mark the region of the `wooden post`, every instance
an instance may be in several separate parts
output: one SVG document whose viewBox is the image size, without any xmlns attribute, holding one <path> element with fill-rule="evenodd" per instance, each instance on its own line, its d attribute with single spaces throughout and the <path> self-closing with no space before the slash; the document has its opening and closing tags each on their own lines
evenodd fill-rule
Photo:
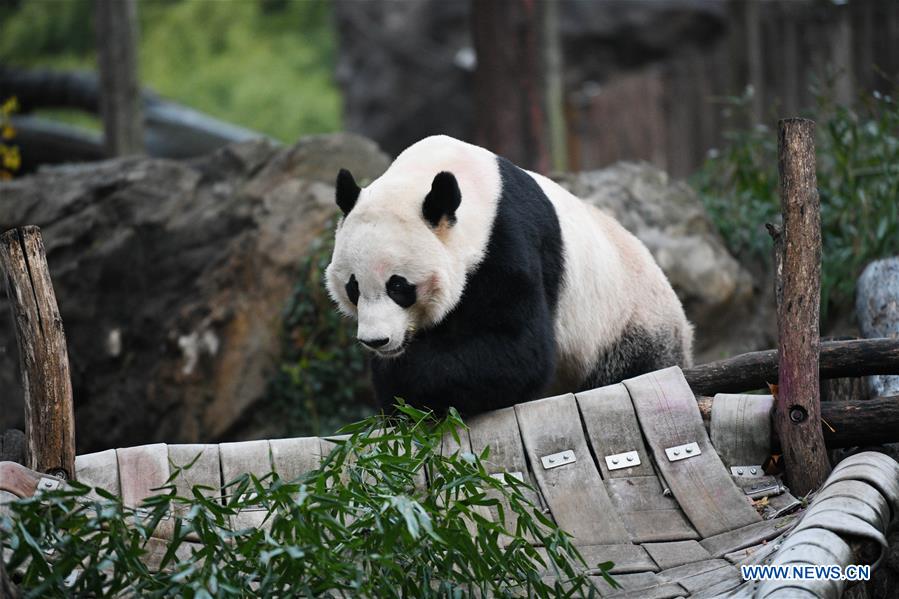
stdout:
<svg viewBox="0 0 899 599">
<path fill-rule="evenodd" d="M 75 453 L 73 403 L 72 390 L 66 344 L 63 327 L 51 281 L 39 227 L 27 226 L 7 231 L 0 236 L 0 265 L 6 273 L 7 291 L 13 312 L 25 395 L 25 427 L 27 466 L 37 471 L 68 479 L 73 478 Z"/>
<path fill-rule="evenodd" d="M 109 156 L 119 156 L 143 152 L 143 122 L 140 91 L 137 72 L 138 33 L 136 0 L 95 0 L 95 21 L 100 81 L 100 105 L 103 122 L 105 150 Z"/>
<path fill-rule="evenodd" d="M 782 119 L 779 123 L 779 173 L 783 223 L 783 231 L 773 231 L 775 253 L 779 343 L 779 380 L 774 425 L 782 446 L 788 486 L 796 494 L 804 495 L 818 488 L 831 472 L 820 424 L 821 415 L 819 383 L 819 324 L 821 247 L 820 206 L 817 188 L 814 140 L 815 123 L 809 119 Z"/>
</svg>

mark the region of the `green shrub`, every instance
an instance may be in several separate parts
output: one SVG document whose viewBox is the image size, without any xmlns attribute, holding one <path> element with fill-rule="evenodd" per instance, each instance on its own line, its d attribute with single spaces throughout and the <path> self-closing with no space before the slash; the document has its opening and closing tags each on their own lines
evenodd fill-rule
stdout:
<svg viewBox="0 0 899 599">
<path fill-rule="evenodd" d="M 805 114 L 816 121 L 817 178 L 820 196 L 823 249 L 821 311 L 835 310 L 839 312 L 851 307 L 857 275 L 869 261 L 899 252 L 899 107 L 893 97 L 876 92 L 853 107 L 834 104 L 826 86 L 817 93 L 817 106 Z M 731 250 L 739 255 L 770 260 L 771 242 L 763 227 L 766 222 L 780 222 L 777 165 L 777 131 L 767 126 L 760 125 L 749 130 L 733 131 L 726 134 L 727 144 L 719 151 L 714 151 L 692 181 Z M 747 106 L 748 97 L 729 99 L 729 110 L 740 111 Z"/>
<path fill-rule="evenodd" d="M 355 323 L 340 314 L 327 294 L 324 281 L 324 273 L 333 252 L 334 236 L 334 221 L 326 224 L 321 235 L 311 245 L 309 253 L 301 265 L 298 280 L 285 311 L 280 366 L 270 383 L 267 404 L 273 410 L 258 415 L 259 422 L 277 422 L 278 433 L 286 435 L 313 434 L 329 434 L 343 425 L 371 415 L 375 410 L 367 361 L 362 349 L 355 340 Z"/>
<path fill-rule="evenodd" d="M 179 497 L 171 484 L 135 512 L 104 491 L 102 499 L 88 499 L 89 488 L 79 484 L 11 504 L 12 516 L 0 518 L 0 544 L 10 551 L 4 555 L 7 570 L 28 597 L 111 596 L 119 593 L 147 597 L 204 597 L 326 596 L 339 597 L 594 596 L 583 559 L 568 537 L 524 497 L 525 485 L 509 474 L 500 479 L 487 473 L 488 452 L 441 455 L 441 440 L 463 426 L 456 412 L 438 424 L 425 412 L 400 404 L 398 417 L 373 417 L 344 429 L 351 436 L 338 442 L 321 467 L 289 483 L 273 475 L 262 480 L 246 475 L 227 486 L 225 503 L 196 486 L 190 497 Z M 174 513 L 174 536 L 158 570 L 148 568 L 141 559 L 146 541 L 164 515 Z M 229 519 L 243 508 L 260 505 L 267 509 L 266 525 L 239 530 L 229 526 Z M 188 536 L 198 538 L 189 558 L 176 557 L 177 548 L 185 549 Z M 604 562 L 593 570 L 614 585 L 607 573 L 612 564 Z M 517 518 L 514 531 L 503 525 L 513 512 Z M 485 508 L 497 510 L 499 521 L 484 517 Z M 537 540 L 545 549 L 545 558 L 526 538 Z"/>
</svg>

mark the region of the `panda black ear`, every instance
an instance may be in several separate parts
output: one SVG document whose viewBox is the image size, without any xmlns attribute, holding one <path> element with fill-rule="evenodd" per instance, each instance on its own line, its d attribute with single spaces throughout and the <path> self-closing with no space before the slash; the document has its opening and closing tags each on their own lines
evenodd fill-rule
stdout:
<svg viewBox="0 0 899 599">
<path fill-rule="evenodd" d="M 336 181 L 336 203 L 346 217 L 355 205 L 361 190 L 355 181 L 351 173 L 346 169 L 341 169 L 338 174 Z"/>
<path fill-rule="evenodd" d="M 456 220 L 455 213 L 461 202 L 461 193 L 456 178 L 452 173 L 444 171 L 437 174 L 433 180 L 431 190 L 425 197 L 422 208 L 422 213 L 425 219 L 433 228 L 437 228 L 443 219 L 447 219 L 450 225 L 455 224 Z"/>
</svg>

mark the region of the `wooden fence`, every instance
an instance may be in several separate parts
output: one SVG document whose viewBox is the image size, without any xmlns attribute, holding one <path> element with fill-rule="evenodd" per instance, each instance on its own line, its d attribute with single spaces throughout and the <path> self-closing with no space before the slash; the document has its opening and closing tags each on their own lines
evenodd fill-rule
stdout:
<svg viewBox="0 0 899 599">
<path fill-rule="evenodd" d="M 723 132 L 731 127 L 762 123 L 774 128 L 777 115 L 794 115 L 815 104 L 809 85 L 811 78 L 824 79 L 828 72 L 834 73 L 832 92 L 835 100 L 844 103 L 857 102 L 857 93 L 891 89 L 899 80 L 899 2 L 892 0 L 847 0 L 842 3 L 818 0 L 735 0 L 729 4 L 728 33 L 706 47 L 696 46 L 684 48 L 675 57 L 636 73 L 629 73 L 601 84 L 587 83 L 567 96 L 567 113 L 570 169 L 575 170 L 597 168 L 619 160 L 646 160 L 677 176 L 688 176 L 702 163 L 709 149 L 720 146 Z M 742 94 L 750 85 L 754 93 L 749 104 L 750 122 L 723 117 L 723 97 Z"/>
</svg>

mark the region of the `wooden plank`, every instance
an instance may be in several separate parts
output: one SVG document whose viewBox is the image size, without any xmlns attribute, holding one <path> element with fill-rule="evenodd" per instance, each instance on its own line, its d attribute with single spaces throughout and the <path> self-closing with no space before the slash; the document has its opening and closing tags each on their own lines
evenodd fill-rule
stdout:
<svg viewBox="0 0 899 599">
<path fill-rule="evenodd" d="M 664 494 L 663 487 L 657 476 L 653 475 L 627 478 L 619 478 L 605 481 L 606 489 L 613 504 L 618 511 L 626 528 L 636 542 L 655 542 L 699 539 L 699 535 L 691 526 L 675 500 L 671 497 Z"/>
<path fill-rule="evenodd" d="M 577 546 L 589 568 L 595 568 L 598 564 L 608 561 L 615 562 L 611 572 L 615 574 L 658 571 L 658 567 L 643 546 L 630 544 L 604 544 L 596 545 Z"/>
<path fill-rule="evenodd" d="M 676 499 L 694 527 L 704 538 L 760 521 L 759 516 L 746 496 L 737 488 L 708 438 L 693 394 L 678 367 L 672 367 L 625 381 L 644 432 L 658 466 Z M 695 456 L 670 462 L 665 449 L 696 442 L 701 453 Z"/>
<path fill-rule="evenodd" d="M 662 579 L 679 584 L 685 588 L 689 593 L 699 591 L 706 587 L 719 584 L 726 581 L 730 581 L 734 583 L 732 588 L 738 586 L 742 581 L 739 570 L 727 561 L 722 559 L 713 559 L 704 561 L 691 563 L 660 571 L 659 575 Z"/>
<path fill-rule="evenodd" d="M 660 569 L 667 569 L 693 562 L 712 560 L 712 557 L 704 547 L 694 540 L 683 541 L 660 543 L 646 543 L 642 545 Z"/>
<path fill-rule="evenodd" d="M 651 572 L 623 574 L 614 576 L 615 581 L 620 585 L 621 589 L 614 589 L 601 577 L 591 577 L 591 581 L 597 589 L 602 597 L 606 597 L 618 599 L 671 599 L 686 596 L 686 590 L 678 584 L 665 581 L 656 574 Z"/>
<path fill-rule="evenodd" d="M 6 272 L 7 291 L 13 314 L 25 400 L 26 466 L 33 470 L 66 479 L 74 477 L 75 439 L 72 388 L 65 335 L 50 275 L 40 229 L 33 225 L 7 231 L 0 236 L 0 266 Z"/>
<path fill-rule="evenodd" d="M 637 418 L 627 389 L 622 383 L 575 394 L 577 401 L 588 435 L 588 439 L 597 459 L 604 480 L 637 476 L 654 476 Z M 605 456 L 622 453 L 636 451 L 640 460 L 637 466 L 610 471 L 606 463 Z"/>
<path fill-rule="evenodd" d="M 189 498 L 193 497 L 193 488 L 197 486 L 210 487 L 199 491 L 204 497 L 220 496 L 222 483 L 219 453 L 219 447 L 214 444 L 177 444 L 168 446 L 168 457 L 172 471 L 179 470 L 173 481 L 180 496 Z"/>
<path fill-rule="evenodd" d="M 578 545 L 626 543 L 631 539 L 610 500 L 588 449 L 574 395 L 569 394 L 516 405 L 515 409 L 525 448 L 541 491 L 557 524 L 572 535 Z M 541 459 L 564 451 L 572 452 L 576 461 L 547 469 Z"/>
<path fill-rule="evenodd" d="M 484 463 L 488 473 L 497 476 L 508 473 L 531 485 L 533 489 L 523 489 L 522 494 L 536 507 L 546 507 L 543 499 L 537 491 L 537 484 L 533 474 L 529 469 L 514 407 L 508 407 L 479 415 L 469 420 L 469 435 L 472 451 L 479 455 L 489 446 L 489 456 Z M 517 519 L 513 513 L 509 523 L 509 527 L 514 527 Z M 504 508 L 508 514 L 508 504 L 504 501 Z"/>
<path fill-rule="evenodd" d="M 268 441 L 271 451 L 273 468 L 282 480 L 292 481 L 307 473 L 320 467 L 321 461 L 321 440 L 317 437 L 274 439 Z"/>
<path fill-rule="evenodd" d="M 96 488 L 100 488 L 116 496 L 120 496 L 120 490 L 118 460 L 116 450 L 110 449 L 105 451 L 75 456 L 75 479 L 84 484 Z M 88 496 L 94 499 L 101 499 L 93 489 Z"/>
<path fill-rule="evenodd" d="M 711 441 L 719 455 L 727 466 L 752 465 L 762 465 L 770 455 L 772 450 L 772 435 L 771 416 L 774 400 L 771 395 L 718 394 L 713 401 L 710 429 Z"/>
<path fill-rule="evenodd" d="M 674 498 L 664 496 L 662 486 L 651 463 L 628 391 L 624 385 L 618 384 L 576 394 L 576 398 L 587 432 L 588 440 L 599 465 L 607 491 L 632 538 L 636 542 L 696 539 L 699 535 L 690 525 Z M 605 457 L 635 451 L 640 462 L 637 466 L 611 470 Z"/>
<path fill-rule="evenodd" d="M 156 489 L 165 485 L 170 475 L 167 446 L 163 443 L 116 449 L 121 496 L 124 505 L 133 508 L 139 508 L 145 498 L 162 493 Z M 152 536 L 165 539 L 170 539 L 173 531 L 173 522 L 170 517 L 160 521 Z"/>
<path fill-rule="evenodd" d="M 272 466 L 269 442 L 265 440 L 251 441 L 218 444 L 221 463 L 223 486 L 231 482 L 243 474 L 251 474 L 259 478 L 263 477 L 272 472 Z M 237 529 L 253 528 L 263 526 L 268 513 L 262 506 L 254 506 L 243 509 L 232 518 L 232 526 Z M 227 504 L 229 495 L 233 493 L 233 487 L 223 487 L 223 493 Z"/>
<path fill-rule="evenodd" d="M 733 530 L 728 531 L 703 539 L 700 543 L 712 556 L 719 557 L 746 547 L 774 539 L 788 531 L 796 521 L 796 516 L 786 516 L 773 520 L 766 520 Z"/>
</svg>

